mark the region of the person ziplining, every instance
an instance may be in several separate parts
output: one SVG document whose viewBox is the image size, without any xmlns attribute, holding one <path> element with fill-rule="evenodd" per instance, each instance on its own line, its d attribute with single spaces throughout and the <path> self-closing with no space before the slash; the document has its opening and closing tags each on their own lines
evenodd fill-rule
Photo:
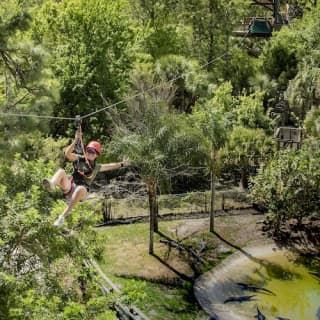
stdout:
<svg viewBox="0 0 320 320">
<path fill-rule="evenodd" d="M 54 226 L 59 227 L 61 226 L 65 219 L 76 205 L 86 199 L 88 195 L 90 186 L 99 172 L 114 170 L 129 165 L 129 160 L 125 160 L 121 162 L 104 164 L 97 163 L 96 160 L 101 154 L 102 149 L 101 144 L 97 141 L 90 141 L 84 150 L 82 139 L 81 125 L 75 134 L 75 138 L 71 144 L 65 149 L 65 156 L 67 160 L 73 163 L 73 172 L 69 177 L 65 170 L 61 168 L 57 170 L 51 179 L 45 177 L 42 182 L 44 188 L 50 192 L 54 192 L 56 185 L 60 188 L 65 198 L 66 198 L 67 206 L 61 215 L 54 221 Z M 83 151 L 83 155 L 74 152 L 80 141 Z"/>
<path fill-rule="evenodd" d="M 45 177 L 42 182 L 44 188 L 50 192 L 54 192 L 56 185 L 60 188 L 66 198 L 68 204 L 63 212 L 53 224 L 59 228 L 67 216 L 78 203 L 85 200 L 88 194 L 90 186 L 98 172 L 113 170 L 129 165 L 131 161 L 127 160 L 118 163 L 100 164 L 96 163 L 96 159 L 101 153 L 101 144 L 97 141 L 91 141 L 84 150 L 82 143 L 83 155 L 80 155 L 74 152 L 79 140 L 82 142 L 81 126 L 78 127 L 81 129 L 76 132 L 75 140 L 66 148 L 65 155 L 68 160 L 73 163 L 74 170 L 70 177 L 64 170 L 60 169 L 55 173 L 51 179 Z M 163 84 L 155 86 L 142 91 L 129 97 L 84 115 L 75 117 L 54 116 L 23 113 L 0 112 L 0 117 L 24 117 L 55 120 L 74 120 L 79 121 L 121 104 L 143 95 L 147 92 L 150 92 L 158 88 Z M 227 52 L 217 57 L 200 66 L 202 70 L 215 62 L 220 61 L 223 57 L 228 55 Z M 181 74 L 176 77 L 168 81 L 168 83 L 173 83 L 179 79 L 183 78 L 185 74 Z M 103 100 L 105 101 L 104 97 L 102 96 Z"/>
</svg>

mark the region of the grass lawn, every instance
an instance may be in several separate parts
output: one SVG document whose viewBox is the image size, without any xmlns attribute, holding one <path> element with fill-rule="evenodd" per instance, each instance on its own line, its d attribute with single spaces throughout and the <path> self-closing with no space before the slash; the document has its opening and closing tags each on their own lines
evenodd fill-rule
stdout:
<svg viewBox="0 0 320 320">
<path fill-rule="evenodd" d="M 177 274 L 182 274 L 188 277 L 194 276 L 194 270 L 187 254 L 171 248 L 160 242 L 160 236 L 155 233 L 154 244 L 154 251 L 156 256 L 149 255 L 149 223 L 138 223 L 134 224 L 99 228 L 98 232 L 103 234 L 105 241 L 103 260 L 98 262 L 102 269 L 121 289 L 126 295 L 126 299 L 137 306 L 151 319 L 207 319 L 205 313 L 200 310 L 193 296 L 192 281 L 182 281 Z M 229 248 L 213 235 L 208 232 L 209 219 L 188 220 L 163 221 L 159 223 L 159 230 L 171 238 L 179 241 L 185 245 L 191 245 L 197 251 L 199 247 L 200 240 L 205 242 L 208 248 L 202 256 L 206 261 L 205 265 L 201 265 L 201 272 L 210 269 L 225 257 L 226 250 L 230 252 Z M 243 246 L 255 240 L 260 240 L 262 236 L 257 227 L 257 221 L 262 218 L 259 216 L 244 215 L 240 216 L 216 217 L 216 230 L 224 238 L 238 246 Z"/>
</svg>

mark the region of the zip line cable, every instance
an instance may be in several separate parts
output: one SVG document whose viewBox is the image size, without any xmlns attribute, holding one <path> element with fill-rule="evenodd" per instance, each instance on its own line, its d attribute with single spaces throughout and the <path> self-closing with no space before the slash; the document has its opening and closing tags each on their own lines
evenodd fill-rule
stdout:
<svg viewBox="0 0 320 320">
<path fill-rule="evenodd" d="M 39 115 L 32 114 L 16 113 L 10 113 L 2 112 L 4 113 L 0 113 L 0 116 L 8 116 L 25 117 L 37 118 L 48 119 L 66 120 L 74 120 L 77 118 L 69 117 L 57 117 L 53 116 Z"/>
<path fill-rule="evenodd" d="M 137 97 L 154 90 L 162 86 L 162 84 L 160 84 L 143 91 L 141 91 L 134 95 L 117 102 L 109 105 L 105 107 L 98 110 L 92 112 L 83 116 L 80 116 L 80 119 L 84 119 L 93 115 L 101 112 L 108 109 L 120 104 L 131 100 Z M 211 64 L 217 60 L 222 58 L 228 54 L 226 53 L 225 53 L 221 55 L 204 64 L 205 65 L 200 66 L 200 69 L 202 69 L 206 67 Z M 168 81 L 165 82 L 168 83 L 168 84 L 173 83 L 177 80 L 183 77 L 183 75 L 180 75 Z"/>
<path fill-rule="evenodd" d="M 84 115 L 83 116 L 71 117 L 60 117 L 40 115 L 29 114 L 19 113 L 7 113 L 3 112 L 2 114 L 0 111 L 0 116 L 10 116 L 23 117 L 40 118 L 44 119 L 63 120 L 68 120 L 72 121 L 76 120 L 76 121 L 84 119 L 118 105 L 131 100 L 146 93 L 150 92 L 162 86 L 162 83 L 161 85 L 157 85 L 146 90 L 138 92 L 138 93 L 134 95 L 124 99 L 92 112 Z M 225 53 L 211 60 L 200 66 L 200 69 L 203 69 L 218 60 L 228 55 L 230 53 L 228 52 Z M 168 81 L 165 82 L 169 84 L 173 83 L 177 80 L 182 78 L 183 76 L 181 73 L 180 75 Z M 249 33 L 248 32 L 243 38 L 241 42 L 243 42 Z"/>
</svg>

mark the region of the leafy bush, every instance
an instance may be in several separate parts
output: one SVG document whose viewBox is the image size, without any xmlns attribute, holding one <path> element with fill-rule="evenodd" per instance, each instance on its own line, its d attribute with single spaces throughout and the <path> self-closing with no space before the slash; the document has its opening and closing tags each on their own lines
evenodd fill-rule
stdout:
<svg viewBox="0 0 320 320">
<path fill-rule="evenodd" d="M 134 304 L 141 303 L 146 297 L 145 289 L 146 285 L 145 281 L 140 281 L 130 280 L 127 285 L 123 289 L 123 298 L 122 296 L 123 301 L 127 303 L 128 304 Z"/>
<path fill-rule="evenodd" d="M 62 211 L 65 205 L 61 200 L 57 201 L 40 187 L 41 179 L 46 176 L 51 176 L 54 166 L 52 162 L 45 163 L 43 160 L 27 161 L 18 154 L 11 164 L 4 163 L 0 164 L 0 300 L 0 319 L 79 319 L 80 315 L 82 319 L 93 319 L 95 315 L 99 315 L 108 311 L 109 307 L 101 303 L 90 311 L 85 307 L 87 302 L 100 293 L 91 271 L 84 264 L 84 259 L 98 255 L 101 248 L 101 241 L 90 225 L 94 223 L 88 213 L 89 209 L 88 204 L 78 206 L 68 218 L 65 225 L 81 226 L 81 236 L 76 233 L 72 235 L 68 230 L 55 228 L 52 223 Z M 83 221 L 85 216 L 89 223 Z M 85 310 L 82 318 L 82 310 Z"/>
<path fill-rule="evenodd" d="M 315 214 L 319 216 L 320 210 L 319 211 L 320 196 L 319 192 L 320 184 L 320 167 L 319 163 L 320 157 L 319 142 L 312 144 L 306 144 L 302 150 L 295 153 L 290 150 L 285 150 L 278 153 L 269 163 L 266 168 L 261 168 L 258 175 L 251 181 L 251 194 L 252 201 L 267 208 L 270 213 L 272 213 L 274 223 L 276 228 L 286 221 L 291 218 L 295 218 L 300 222 L 303 217 Z"/>
</svg>

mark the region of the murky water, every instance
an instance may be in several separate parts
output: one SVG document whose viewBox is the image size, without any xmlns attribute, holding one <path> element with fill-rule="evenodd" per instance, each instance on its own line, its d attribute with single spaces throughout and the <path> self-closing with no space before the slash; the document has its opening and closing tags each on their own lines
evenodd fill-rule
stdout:
<svg viewBox="0 0 320 320">
<path fill-rule="evenodd" d="M 320 320 L 320 266 L 315 270 L 308 269 L 305 263 L 297 263 L 296 257 L 291 253 L 270 247 L 260 248 L 239 252 L 228 259 L 216 268 L 203 275 L 195 282 L 195 294 L 201 306 L 216 319 L 229 320 L 234 319 L 238 320 L 255 319 L 262 320 L 266 319 L 314 320 Z"/>
<path fill-rule="evenodd" d="M 256 301 L 249 303 L 256 305 L 264 316 L 273 319 L 279 317 L 295 320 L 320 320 L 320 279 L 313 275 L 304 265 L 300 264 L 294 263 L 294 258 L 292 254 L 288 254 L 284 255 L 280 253 L 268 257 L 266 266 L 258 266 L 249 262 L 247 266 L 242 266 L 253 272 L 246 276 L 242 277 L 243 282 L 251 284 L 257 287 L 266 289 L 266 291 L 256 292 Z M 245 293 L 249 293 L 251 290 L 244 290 Z"/>
</svg>

